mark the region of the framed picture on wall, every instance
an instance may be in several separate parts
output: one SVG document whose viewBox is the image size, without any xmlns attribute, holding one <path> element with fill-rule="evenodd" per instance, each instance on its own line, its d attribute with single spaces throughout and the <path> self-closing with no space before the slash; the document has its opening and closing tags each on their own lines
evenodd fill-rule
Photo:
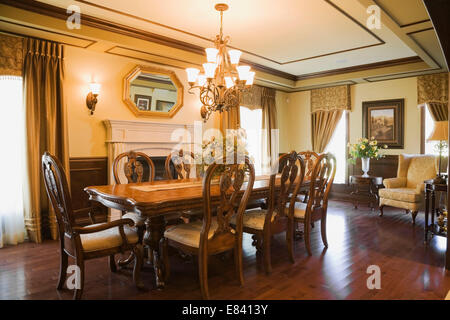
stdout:
<svg viewBox="0 0 450 320">
<path fill-rule="evenodd" d="M 151 108 L 151 106 L 152 96 L 143 95 L 137 94 L 135 94 L 134 99 L 136 105 L 139 110 L 150 110 Z"/>
<path fill-rule="evenodd" d="M 379 144 L 386 144 L 388 148 L 397 149 L 404 149 L 404 99 L 395 99 L 393 100 L 386 100 L 363 102 L 362 106 L 363 112 L 362 125 L 363 123 L 363 137 L 368 138 L 374 137 L 377 140 Z"/>
<path fill-rule="evenodd" d="M 170 101 L 157 100 L 156 103 L 156 111 L 170 111 L 170 110 L 175 103 Z"/>
</svg>

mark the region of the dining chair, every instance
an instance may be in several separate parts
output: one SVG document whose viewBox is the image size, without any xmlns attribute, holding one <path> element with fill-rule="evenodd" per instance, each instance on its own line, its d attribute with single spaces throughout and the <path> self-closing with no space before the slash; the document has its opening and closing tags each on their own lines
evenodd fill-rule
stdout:
<svg viewBox="0 0 450 320">
<path fill-rule="evenodd" d="M 58 290 L 62 289 L 66 280 L 68 264 L 68 256 L 72 257 L 79 269 L 79 287 L 75 289 L 73 299 L 80 299 L 83 291 L 85 271 L 84 264 L 85 260 L 103 257 L 109 257 L 111 271 L 116 272 L 116 267 L 114 261 L 114 254 L 123 253 L 130 250 L 134 258 L 134 262 L 133 277 L 135 285 L 139 288 L 144 288 L 140 278 L 140 273 L 143 257 L 143 251 L 137 233 L 132 227 L 135 223 L 130 219 L 121 219 L 109 222 L 87 225 L 89 226 L 80 227 L 75 224 L 75 217 L 72 208 L 72 203 L 66 176 L 63 168 L 59 160 L 46 151 L 42 157 L 42 171 L 45 187 L 57 219 L 60 244 L 60 269 L 59 278 L 57 286 Z"/>
<path fill-rule="evenodd" d="M 196 177 L 198 173 L 196 169 L 195 162 L 195 155 L 191 152 L 186 152 L 181 149 L 171 152 L 167 157 L 165 163 L 165 169 L 166 175 L 170 180 L 177 179 L 186 179 Z M 203 214 L 203 210 L 189 210 L 181 212 L 178 216 L 186 222 L 191 222 L 201 218 Z"/>
<path fill-rule="evenodd" d="M 321 220 L 321 236 L 324 245 L 327 249 L 328 245 L 326 234 L 326 223 L 328 203 L 328 198 L 334 179 L 336 171 L 336 159 L 332 154 L 328 153 L 319 155 L 313 166 L 310 178 L 309 187 L 309 195 L 307 203 L 299 202 L 295 202 L 294 217 L 295 225 L 302 224 L 304 225 L 304 239 L 306 248 L 308 255 L 312 255 L 310 244 L 310 236 L 312 224 L 316 221 Z"/>
<path fill-rule="evenodd" d="M 254 166 L 246 156 L 243 164 L 220 164 L 214 163 L 209 166 L 203 178 L 203 206 L 204 212 L 202 220 L 184 224 L 177 225 L 165 231 L 161 244 L 165 266 L 165 276 L 167 281 L 169 274 L 168 246 L 174 247 L 190 255 L 198 256 L 199 276 L 201 292 L 204 299 L 209 299 L 208 278 L 208 256 L 234 250 L 235 269 L 240 283 L 243 286 L 242 253 L 242 219 L 255 179 Z M 230 220 L 234 215 L 237 219 L 234 228 L 230 224 Z M 241 198 L 241 190 L 244 186 L 245 190 Z M 217 216 L 212 215 L 213 209 L 217 212 Z"/>
<path fill-rule="evenodd" d="M 298 153 L 304 158 L 306 168 L 305 175 L 305 180 L 308 181 L 310 180 L 313 168 L 315 161 L 319 158 L 319 154 L 313 151 L 303 151 Z M 304 196 L 303 200 L 302 201 L 306 204 L 308 200 L 308 196 L 309 186 L 306 185 L 301 187 L 299 194 Z"/>
<path fill-rule="evenodd" d="M 142 152 L 130 151 L 119 154 L 115 159 L 112 166 L 114 178 L 116 184 L 150 182 L 154 181 L 155 175 L 155 165 L 149 156 Z M 139 240 L 142 244 L 143 237 L 145 230 L 145 218 L 134 212 L 130 212 L 122 211 L 122 218 L 128 218 L 133 220 L 139 236 Z M 119 169 L 121 163 L 125 159 L 126 161 L 123 165 L 123 172 L 126 178 L 126 182 L 120 178 Z M 147 166 L 149 170 L 148 177 L 144 177 L 144 167 L 141 161 L 143 161 Z"/>
<path fill-rule="evenodd" d="M 270 176 L 269 189 L 269 194 L 267 199 L 268 209 L 255 209 L 247 210 L 243 216 L 243 232 L 253 234 L 256 238 L 256 247 L 259 252 L 262 248 L 263 256 L 263 262 L 264 268 L 267 274 L 271 273 L 272 268 L 271 263 L 271 244 L 272 236 L 286 231 L 286 242 L 290 261 L 294 262 L 293 246 L 294 218 L 295 201 L 299 190 L 303 183 L 305 171 L 305 166 L 303 158 L 293 150 L 291 153 L 282 155 L 275 166 L 279 167 L 278 170 L 272 169 L 273 174 Z M 280 172 L 279 179 L 279 185 L 277 182 L 277 172 Z M 236 224 L 236 220 L 232 220 L 232 224 Z"/>
</svg>

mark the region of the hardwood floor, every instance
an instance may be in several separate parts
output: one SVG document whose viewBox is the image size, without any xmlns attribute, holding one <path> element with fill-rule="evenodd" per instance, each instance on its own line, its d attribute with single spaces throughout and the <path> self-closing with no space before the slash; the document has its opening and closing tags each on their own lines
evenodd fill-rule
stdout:
<svg viewBox="0 0 450 320">
<path fill-rule="evenodd" d="M 308 257 L 302 239 L 295 242 L 295 264 L 290 264 L 282 235 L 276 236 L 273 241 L 272 258 L 273 273 L 269 276 L 265 276 L 260 257 L 256 255 L 249 236 L 244 237 L 244 269 L 245 285 L 240 288 L 235 276 L 232 256 L 222 258 L 214 257 L 209 266 L 209 285 L 212 299 L 440 299 L 444 299 L 450 288 L 450 272 L 444 270 L 444 255 L 447 239 L 435 237 L 427 247 L 423 244 L 423 213 L 419 213 L 416 226 L 412 225 L 410 215 L 406 215 L 403 210 L 386 208 L 384 217 L 380 218 L 377 211 L 371 211 L 363 206 L 354 211 L 351 203 L 330 202 L 328 221 L 328 236 L 329 248 L 324 250 L 320 237 L 320 225 L 313 228 L 311 241 L 313 256 Z M 58 292 L 56 288 L 59 265 L 58 242 L 48 241 L 41 245 L 27 243 L 17 246 L 0 249 L 0 299 L 71 299 L 71 292 L 67 290 Z M 147 266 L 143 271 L 143 279 L 147 287 L 147 291 L 138 291 L 132 283 L 131 270 L 124 270 L 114 274 L 110 272 L 107 258 L 86 262 L 87 271 L 83 299 L 201 299 L 196 265 L 173 254 L 171 258 L 171 278 L 165 289 L 160 291 L 154 289 L 154 278 L 151 268 Z M 369 265 L 378 265 L 381 269 L 381 290 L 369 290 L 366 285 L 367 277 L 366 270 Z"/>
</svg>

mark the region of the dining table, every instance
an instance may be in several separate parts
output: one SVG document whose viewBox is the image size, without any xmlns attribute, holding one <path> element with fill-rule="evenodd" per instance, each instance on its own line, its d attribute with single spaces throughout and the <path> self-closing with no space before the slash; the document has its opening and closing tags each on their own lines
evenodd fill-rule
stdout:
<svg viewBox="0 0 450 320">
<path fill-rule="evenodd" d="M 91 201 L 96 201 L 109 208 L 129 212 L 135 212 L 145 219 L 145 231 L 143 242 L 153 250 L 153 266 L 157 288 L 164 288 L 164 266 L 159 245 L 166 227 L 164 216 L 169 214 L 203 208 L 203 202 L 202 178 L 188 178 L 190 179 L 166 180 L 161 180 L 150 182 L 94 186 L 85 187 L 84 191 L 88 194 Z M 269 193 L 270 175 L 258 175 L 255 179 L 249 201 L 268 198 Z M 220 204 L 219 181 L 213 181 L 211 185 L 211 200 L 212 206 Z M 274 182 L 276 189 L 281 183 L 278 174 Z M 241 189 L 241 194 L 243 194 L 248 185 L 245 181 Z"/>
</svg>

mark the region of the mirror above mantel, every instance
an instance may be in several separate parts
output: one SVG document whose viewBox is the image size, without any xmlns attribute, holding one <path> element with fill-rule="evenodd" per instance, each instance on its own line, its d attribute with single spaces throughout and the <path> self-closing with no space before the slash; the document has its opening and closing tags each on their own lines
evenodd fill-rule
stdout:
<svg viewBox="0 0 450 320">
<path fill-rule="evenodd" d="M 137 117 L 173 117 L 183 105 L 183 96 L 184 88 L 174 71 L 147 66 L 136 66 L 124 79 L 123 101 Z"/>
</svg>

